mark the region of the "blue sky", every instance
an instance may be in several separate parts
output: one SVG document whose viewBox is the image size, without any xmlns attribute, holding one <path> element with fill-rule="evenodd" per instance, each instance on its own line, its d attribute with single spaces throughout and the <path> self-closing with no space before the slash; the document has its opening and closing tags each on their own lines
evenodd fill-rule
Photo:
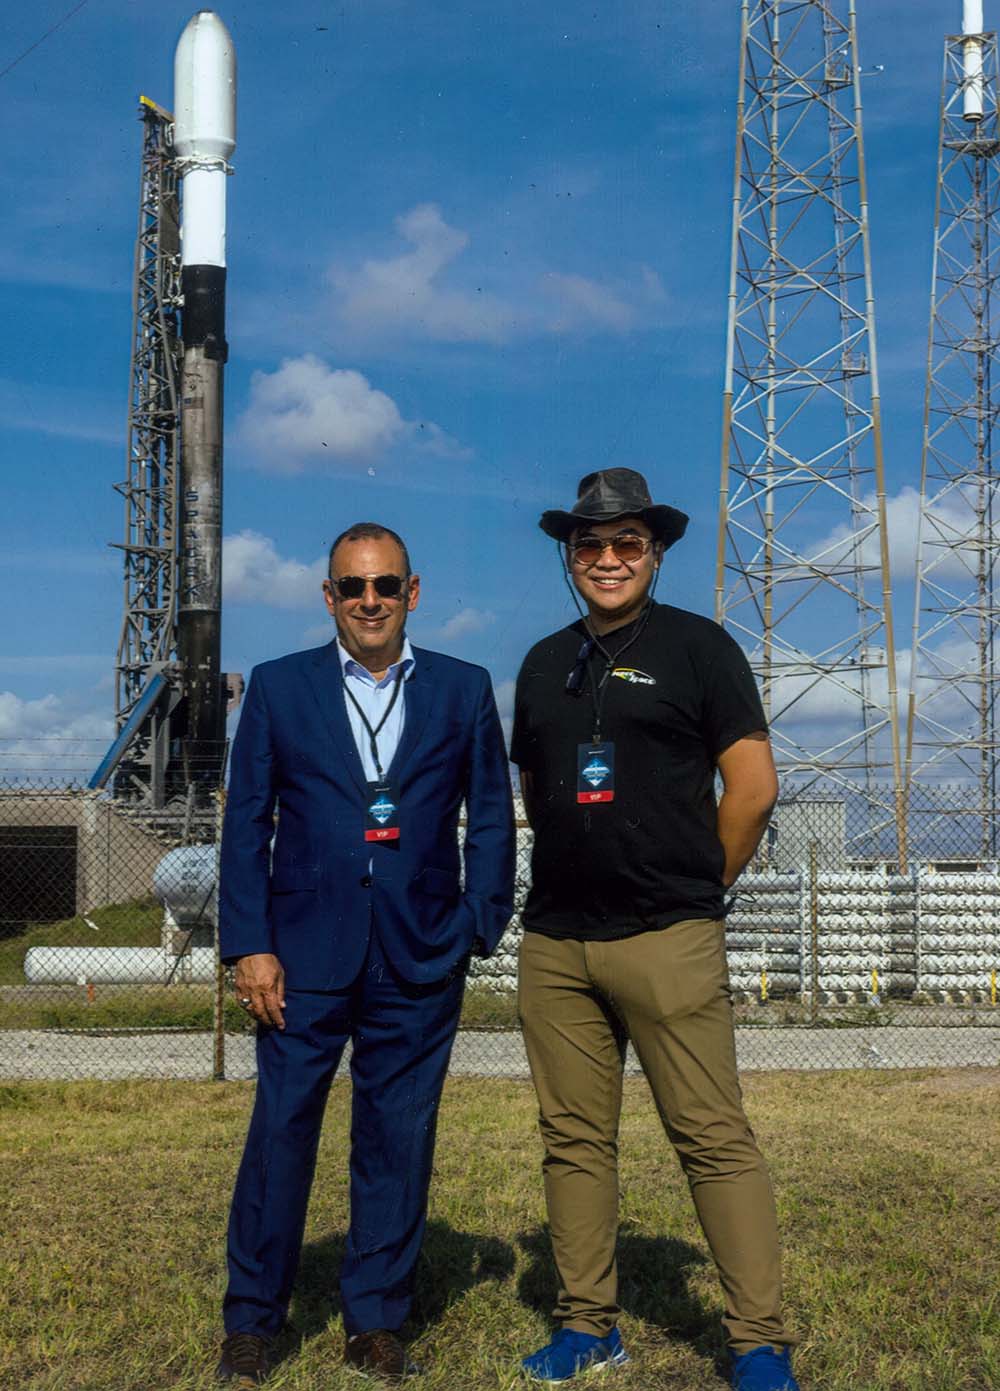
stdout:
<svg viewBox="0 0 1000 1391">
<path fill-rule="evenodd" d="M 690 533 L 666 563 L 659 597 L 710 614 L 712 602 L 739 15 L 736 0 L 700 0 L 696 5 L 458 0 L 288 0 L 278 7 L 253 0 L 220 10 L 235 39 L 239 64 L 238 144 L 229 189 L 229 361 L 226 384 L 224 667 L 247 672 L 255 662 L 325 639 L 320 563 L 331 537 L 352 520 L 379 519 L 405 534 L 424 586 L 411 637 L 489 667 L 504 708 L 522 655 L 535 639 L 573 616 L 551 545 L 536 528 L 543 507 L 570 505 L 581 473 L 615 464 L 643 468 L 657 497 L 691 513 Z M 123 476 L 141 92 L 170 107 L 174 45 L 192 10 L 189 1 L 92 0 L 0 80 L 0 121 L 8 133 L 0 182 L 5 218 L 0 250 L 0 450 L 5 464 L 0 549 L 4 618 L 0 640 L 0 739 L 76 735 L 100 743 L 112 730 L 113 666 L 121 615 L 122 502 L 112 485 Z M 918 487 L 942 37 L 960 24 L 959 1 L 859 0 L 861 48 L 864 99 L 889 491 L 905 528 L 907 490 Z M 5 14 L 0 70 L 68 12 L 67 0 L 40 0 Z"/>
</svg>

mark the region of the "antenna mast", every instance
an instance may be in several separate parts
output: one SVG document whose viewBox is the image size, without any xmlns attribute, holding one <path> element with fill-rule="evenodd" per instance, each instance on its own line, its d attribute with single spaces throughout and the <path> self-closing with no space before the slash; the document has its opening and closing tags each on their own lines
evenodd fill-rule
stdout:
<svg viewBox="0 0 1000 1391">
<path fill-rule="evenodd" d="M 1000 684 L 997 663 L 999 614 L 997 590 L 998 542 L 994 529 L 1000 507 L 994 433 L 1000 403 L 994 369 L 1000 344 L 993 310 L 1000 263 L 1000 129 L 997 114 L 997 36 L 983 29 L 983 0 L 964 0 L 962 33 L 945 39 L 921 485 L 921 504 L 913 640 L 913 667 L 906 733 L 906 771 L 913 833 L 940 847 L 945 828 L 948 853 L 994 859 L 998 852 L 997 706 Z M 934 790 L 945 781 L 960 782 L 970 790 L 957 806 L 954 795 L 935 798 Z"/>
<path fill-rule="evenodd" d="M 857 795 L 867 810 L 848 853 L 869 858 L 894 853 L 905 864 L 905 838 L 882 449 L 855 0 L 743 0 L 715 615 L 746 648 L 759 681 L 786 792 Z"/>
</svg>

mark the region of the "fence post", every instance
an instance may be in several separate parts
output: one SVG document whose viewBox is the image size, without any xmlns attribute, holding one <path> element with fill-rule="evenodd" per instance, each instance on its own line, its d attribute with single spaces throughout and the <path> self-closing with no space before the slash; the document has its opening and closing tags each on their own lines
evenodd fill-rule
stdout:
<svg viewBox="0 0 1000 1391">
<path fill-rule="evenodd" d="M 815 1024 L 818 1018 L 819 959 L 818 940 L 818 841 L 814 839 L 810 841 L 809 852 L 810 915 L 811 967 L 810 1022 Z"/>
<path fill-rule="evenodd" d="M 226 971 L 219 954 L 218 903 L 219 879 L 222 825 L 225 808 L 226 791 L 224 786 L 220 786 L 216 795 L 215 850 L 215 884 L 216 904 L 214 941 L 215 953 L 215 986 L 213 1006 L 213 1080 L 225 1081 L 225 1017 Z"/>
</svg>

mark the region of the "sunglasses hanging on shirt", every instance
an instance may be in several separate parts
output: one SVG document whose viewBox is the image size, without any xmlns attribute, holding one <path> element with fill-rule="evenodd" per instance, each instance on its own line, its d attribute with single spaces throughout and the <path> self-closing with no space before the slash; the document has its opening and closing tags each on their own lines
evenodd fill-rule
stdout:
<svg viewBox="0 0 1000 1391">
<path fill-rule="evenodd" d="M 577 654 L 574 666 L 567 677 L 565 685 L 566 692 L 578 697 L 583 693 L 589 658 L 594 648 L 594 640 L 588 636 L 582 644 Z"/>
</svg>

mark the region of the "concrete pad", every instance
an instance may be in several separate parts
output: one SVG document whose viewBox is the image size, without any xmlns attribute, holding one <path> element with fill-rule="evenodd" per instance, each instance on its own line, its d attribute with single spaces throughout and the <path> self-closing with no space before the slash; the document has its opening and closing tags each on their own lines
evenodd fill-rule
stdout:
<svg viewBox="0 0 1000 1391">
<path fill-rule="evenodd" d="M 1000 1067 L 1000 1021 L 994 1025 L 822 1029 L 818 1028 L 754 1026 L 737 1028 L 737 1057 L 741 1071 Z M 0 1080 L 153 1079 L 209 1079 L 212 1074 L 213 1051 L 211 1034 L 180 1032 L 120 1033 L 58 1030 L 0 1030 Z M 514 1032 L 462 1031 L 457 1037 L 451 1061 L 451 1076 L 526 1078 L 529 1074 L 521 1036 Z M 249 1080 L 256 1076 L 253 1037 L 243 1034 L 226 1036 L 226 1080 Z M 638 1075 L 640 1070 L 631 1049 L 625 1066 L 629 1075 Z"/>
</svg>

